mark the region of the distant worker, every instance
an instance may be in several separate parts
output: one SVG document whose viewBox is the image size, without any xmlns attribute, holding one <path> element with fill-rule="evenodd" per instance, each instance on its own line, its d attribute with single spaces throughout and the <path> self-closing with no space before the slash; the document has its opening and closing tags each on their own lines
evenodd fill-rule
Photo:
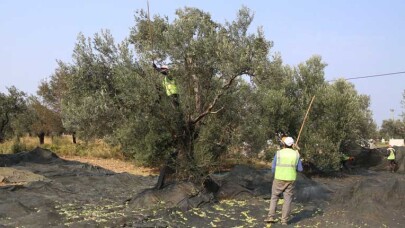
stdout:
<svg viewBox="0 0 405 228">
<path fill-rule="evenodd" d="M 299 152 L 296 150 L 292 149 L 294 143 L 294 139 L 290 137 L 286 137 L 284 140 L 284 148 L 276 152 L 272 164 L 272 172 L 275 174 L 272 186 L 272 190 L 271 199 L 268 217 L 264 221 L 268 223 L 273 223 L 277 221 L 275 218 L 276 214 L 276 209 L 277 203 L 282 193 L 284 200 L 282 211 L 281 224 L 286 226 L 290 215 L 291 209 L 291 204 L 293 197 L 294 185 L 297 175 L 297 171 L 301 172 L 303 170 Z"/>
<path fill-rule="evenodd" d="M 388 149 L 387 147 L 387 155 L 388 155 L 387 159 L 389 162 L 389 168 L 390 172 L 395 172 L 396 170 L 396 168 L 397 164 L 395 160 L 396 158 L 396 154 L 395 154 L 396 152 L 392 145 L 389 145 Z"/>
<path fill-rule="evenodd" d="M 346 170 L 350 172 L 351 172 L 352 162 L 354 159 L 354 158 L 349 156 L 344 153 L 341 153 L 341 168 L 342 170 Z"/>
<path fill-rule="evenodd" d="M 159 66 L 158 68 L 154 62 L 153 65 L 154 69 L 164 75 L 163 83 L 163 87 L 165 88 L 167 96 L 171 97 L 172 99 L 172 106 L 173 104 L 174 108 L 178 108 L 179 106 L 179 98 L 178 89 L 174 79 L 172 75 L 169 74 L 169 69 L 167 65 L 164 65 L 159 68 Z"/>
</svg>

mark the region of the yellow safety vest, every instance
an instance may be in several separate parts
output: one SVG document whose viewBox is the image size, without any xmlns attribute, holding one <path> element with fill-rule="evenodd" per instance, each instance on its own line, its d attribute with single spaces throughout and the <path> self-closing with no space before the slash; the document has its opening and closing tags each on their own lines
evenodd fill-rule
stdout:
<svg viewBox="0 0 405 228">
<path fill-rule="evenodd" d="M 173 79 L 169 79 L 166 75 L 163 80 L 163 86 L 164 86 L 166 90 L 166 94 L 169 96 L 173 95 L 174 94 L 178 94 L 177 85 L 176 87 L 175 80 Z"/>
<path fill-rule="evenodd" d="M 342 160 L 345 161 L 350 160 L 350 157 L 345 154 L 342 154 Z"/>
<path fill-rule="evenodd" d="M 396 149 L 390 148 L 386 149 L 391 152 L 390 153 L 390 154 L 387 159 L 390 160 L 395 160 L 395 152 L 394 154 L 395 150 Z"/>
<path fill-rule="evenodd" d="M 299 159 L 299 152 L 290 148 L 285 148 L 276 152 L 276 162 L 275 179 L 280 180 L 288 181 L 292 181 L 296 180 L 297 172 L 296 170 Z"/>
</svg>

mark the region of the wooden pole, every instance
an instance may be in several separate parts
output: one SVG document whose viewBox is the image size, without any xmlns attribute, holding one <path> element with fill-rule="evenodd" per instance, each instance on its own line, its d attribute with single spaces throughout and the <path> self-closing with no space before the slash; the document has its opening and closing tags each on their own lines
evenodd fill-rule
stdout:
<svg viewBox="0 0 405 228">
<path fill-rule="evenodd" d="M 302 131 L 305 124 L 305 122 L 308 116 L 308 114 L 311 108 L 313 102 L 315 98 L 315 94 L 312 98 L 306 113 L 300 129 L 297 139 L 295 144 L 298 145 L 298 144 L 300 137 Z"/>
</svg>

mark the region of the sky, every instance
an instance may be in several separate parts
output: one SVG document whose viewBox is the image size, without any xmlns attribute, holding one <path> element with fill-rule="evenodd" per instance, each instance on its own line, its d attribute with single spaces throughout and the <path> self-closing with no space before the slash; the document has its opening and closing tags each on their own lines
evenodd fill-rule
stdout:
<svg viewBox="0 0 405 228">
<path fill-rule="evenodd" d="M 246 6 L 254 12 L 255 16 L 252 26 L 252 32 L 261 25 L 267 39 L 274 42 L 272 53 L 280 53 L 285 64 L 295 66 L 307 60 L 313 55 L 320 55 L 328 65 L 325 70 L 325 80 L 333 80 L 339 78 L 348 78 L 405 71 L 405 0 L 331 0 L 327 1 L 315 0 L 244 0 L 198 0 L 149 0 L 150 13 L 168 17 L 171 22 L 174 18 L 176 9 L 187 7 L 195 7 L 210 13 L 214 20 L 221 23 L 234 20 L 237 12 L 242 6 Z M 87 38 L 104 29 L 110 30 L 117 43 L 129 36 L 130 29 L 134 24 L 134 13 L 140 9 L 147 10 L 148 0 L 44 0 L 0 0 L 0 92 L 6 93 L 8 87 L 14 86 L 24 92 L 35 95 L 41 81 L 50 77 L 57 66 L 56 61 L 71 62 L 73 50 L 77 36 L 81 31 Z M 388 76 L 351 80 L 359 94 L 369 95 L 371 99 L 370 107 L 375 121 L 379 127 L 384 119 L 398 119 L 405 110 L 401 103 L 405 89 L 405 73 Z"/>
</svg>

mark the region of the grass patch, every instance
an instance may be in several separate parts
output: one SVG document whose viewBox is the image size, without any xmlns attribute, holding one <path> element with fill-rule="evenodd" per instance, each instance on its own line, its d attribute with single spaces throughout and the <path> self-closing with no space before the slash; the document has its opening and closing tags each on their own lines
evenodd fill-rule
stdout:
<svg viewBox="0 0 405 228">
<path fill-rule="evenodd" d="M 72 141 L 72 137 L 68 135 L 64 136 L 45 137 L 44 144 L 40 145 L 38 137 L 32 137 L 26 136 L 19 139 L 8 140 L 1 144 L 0 145 L 0 154 L 6 154 L 15 153 L 23 151 L 30 151 L 37 147 L 48 149 L 60 156 L 80 156 L 102 158 L 108 158 L 123 159 L 124 157 L 120 147 L 116 146 L 111 146 L 106 143 L 102 140 L 96 140 L 89 142 L 84 142 L 80 141 L 75 144 Z"/>
<path fill-rule="evenodd" d="M 45 137 L 44 144 L 40 145 L 38 137 L 24 136 L 17 140 L 17 139 L 8 140 L 0 144 L 0 154 L 8 154 L 26 151 L 30 151 L 38 147 L 50 150 L 61 157 L 73 157 L 92 158 L 111 159 L 115 159 L 123 161 L 128 160 L 124 155 L 120 147 L 118 146 L 112 146 L 99 139 L 87 142 L 78 140 L 78 141 L 75 145 L 72 141 L 72 136 L 68 135 L 63 136 Z M 211 171 L 215 172 L 222 171 L 228 171 L 234 167 L 234 166 L 243 164 L 257 168 L 267 168 L 271 167 L 271 163 L 265 159 L 260 159 L 243 156 L 237 153 L 238 154 L 228 154 L 221 156 L 218 161 L 218 166 Z"/>
<path fill-rule="evenodd" d="M 381 142 L 376 142 L 375 145 L 377 148 L 387 147 L 389 144 L 388 142 L 383 142 L 385 143 Z"/>
</svg>

